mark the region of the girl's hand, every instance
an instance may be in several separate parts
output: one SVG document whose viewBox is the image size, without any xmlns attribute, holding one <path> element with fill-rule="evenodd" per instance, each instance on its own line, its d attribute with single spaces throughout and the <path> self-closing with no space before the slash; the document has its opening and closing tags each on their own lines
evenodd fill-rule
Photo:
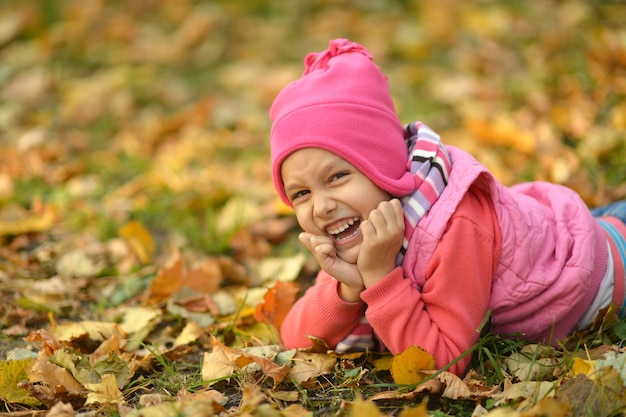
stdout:
<svg viewBox="0 0 626 417">
<path fill-rule="evenodd" d="M 365 287 L 369 288 L 389 273 L 396 267 L 395 261 L 403 240 L 404 228 L 404 217 L 401 203 L 397 198 L 387 201 L 383 201 L 370 214 L 367 220 L 361 223 L 360 228 L 363 238 L 357 264 Z"/>
<path fill-rule="evenodd" d="M 341 282 L 340 296 L 347 301 L 359 301 L 361 292 L 364 288 L 363 281 L 356 265 L 349 263 L 337 256 L 336 250 L 332 239 L 326 236 L 320 236 L 305 232 L 301 232 L 299 236 L 301 242 L 314 256 L 322 269 L 337 280 Z"/>
</svg>

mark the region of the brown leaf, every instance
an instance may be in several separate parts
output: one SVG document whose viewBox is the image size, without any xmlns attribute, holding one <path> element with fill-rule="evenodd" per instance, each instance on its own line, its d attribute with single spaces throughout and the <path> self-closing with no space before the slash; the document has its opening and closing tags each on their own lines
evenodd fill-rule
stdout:
<svg viewBox="0 0 626 417">
<path fill-rule="evenodd" d="M 175 304 L 180 306 L 191 312 L 198 313 L 209 313 L 215 315 L 219 314 L 220 312 L 219 308 L 213 300 L 210 295 L 206 294 L 198 294 L 175 301 Z"/>
<path fill-rule="evenodd" d="M 332 355 L 315 353 L 309 353 L 301 351 L 297 351 L 293 359 L 293 366 L 288 376 L 289 378 L 293 379 L 296 383 L 300 384 L 316 378 L 319 376 L 330 373 L 333 369 L 337 361 L 336 357 Z"/>
<path fill-rule="evenodd" d="M 59 343 L 57 337 L 51 333 L 44 329 L 40 329 L 30 333 L 24 340 L 28 342 L 36 342 L 41 343 L 46 354 L 50 355 L 59 348 Z"/>
<path fill-rule="evenodd" d="M 291 282 L 277 281 L 274 287 L 270 288 L 265 295 L 263 303 L 258 304 L 255 309 L 254 316 L 257 320 L 274 326 L 279 330 L 285 317 L 295 301 L 298 290 L 297 286 Z"/>
<path fill-rule="evenodd" d="M 616 411 L 623 410 L 626 405 L 626 388 L 624 385 L 619 373 L 612 367 L 605 367 L 595 375 L 593 380 L 581 374 L 576 375 L 576 377 L 568 379 L 564 382 L 558 393 L 557 399 L 567 399 L 573 417 L 592 415 L 599 417 L 614 415 Z"/>
<path fill-rule="evenodd" d="M 245 355 L 245 354 L 236 359 L 235 363 L 240 369 L 253 362 L 259 365 L 263 374 L 264 374 L 265 378 L 272 378 L 274 382 L 274 390 L 284 380 L 291 370 L 291 367 L 287 364 L 279 365 L 269 359 L 253 355 Z"/>
</svg>

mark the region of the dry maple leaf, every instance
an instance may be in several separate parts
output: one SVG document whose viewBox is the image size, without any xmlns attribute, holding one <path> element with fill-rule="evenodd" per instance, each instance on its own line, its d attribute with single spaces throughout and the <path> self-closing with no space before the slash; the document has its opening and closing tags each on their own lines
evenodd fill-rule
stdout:
<svg viewBox="0 0 626 417">
<path fill-rule="evenodd" d="M 57 337 L 44 329 L 38 329 L 38 330 L 31 332 L 24 340 L 28 342 L 39 342 L 42 344 L 43 348 L 48 355 L 50 355 L 59 348 L 59 343 Z"/>
<path fill-rule="evenodd" d="M 157 275 L 150 285 L 148 297 L 148 303 L 158 303 L 168 298 L 178 291 L 183 287 L 187 287 L 204 294 L 211 294 L 218 290 L 222 279 L 222 273 L 220 263 L 217 259 L 206 259 L 201 262 L 197 263 L 190 268 L 186 267 L 184 258 L 178 251 L 166 266 L 160 269 Z"/>
<path fill-rule="evenodd" d="M 241 351 L 234 350 L 220 343 L 217 339 L 213 338 L 212 343 L 213 347 L 211 352 L 205 352 L 203 362 L 201 373 L 203 381 L 208 381 L 207 387 L 223 379 L 229 380 L 236 373 L 237 369 L 235 362 L 238 357 L 242 355 Z"/>
<path fill-rule="evenodd" d="M 254 316 L 258 321 L 270 324 L 279 329 L 285 317 L 295 301 L 298 290 L 297 286 L 293 283 L 282 281 L 277 281 L 275 285 L 267 291 L 264 297 L 264 301 L 256 306 Z"/>
<path fill-rule="evenodd" d="M 257 364 L 261 369 L 261 371 L 265 377 L 265 379 L 272 378 L 274 382 L 273 388 L 276 389 L 279 384 L 284 380 L 291 370 L 291 367 L 287 364 L 279 365 L 269 359 L 253 355 L 245 355 L 245 354 L 236 359 L 235 364 L 240 368 L 242 368 L 253 362 Z"/>
<path fill-rule="evenodd" d="M 301 351 L 297 351 L 293 359 L 293 366 L 288 376 L 290 378 L 296 381 L 300 385 L 321 375 L 328 374 L 333 370 L 337 360 L 336 356 L 332 355 L 315 353 L 309 353 Z"/>
<path fill-rule="evenodd" d="M 111 374 L 102 375 L 101 382 L 92 384 L 85 384 L 85 386 L 89 391 L 85 405 L 93 404 L 97 403 L 102 404 L 124 404 L 125 402 L 123 393 L 119 389 L 117 384 L 115 375 Z"/>
</svg>

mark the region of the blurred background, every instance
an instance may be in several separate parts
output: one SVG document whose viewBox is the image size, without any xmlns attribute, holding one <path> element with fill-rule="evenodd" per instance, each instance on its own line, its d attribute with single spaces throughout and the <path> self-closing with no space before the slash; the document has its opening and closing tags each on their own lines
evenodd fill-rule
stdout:
<svg viewBox="0 0 626 417">
<path fill-rule="evenodd" d="M 120 227 L 130 221 L 139 221 L 159 240 L 215 254 L 229 251 L 236 228 L 253 219 L 274 218 L 290 214 L 277 202 L 271 183 L 268 145 L 269 107 L 278 90 L 301 75 L 304 54 L 325 49 L 330 38 L 347 37 L 366 46 L 374 54 L 376 63 L 387 73 L 398 111 L 403 121 L 422 120 L 441 134 L 444 142 L 466 148 L 507 184 L 536 179 L 554 181 L 575 188 L 592 207 L 626 196 L 626 3 L 618 0 L 591 1 L 443 0 L 434 1 L 330 0 L 213 0 L 1 0 L 0 11 L 0 235 L 15 235 L 16 221 L 26 232 L 48 228 L 52 222 L 64 232 L 92 233 L 104 240 L 117 235 Z"/>
</svg>

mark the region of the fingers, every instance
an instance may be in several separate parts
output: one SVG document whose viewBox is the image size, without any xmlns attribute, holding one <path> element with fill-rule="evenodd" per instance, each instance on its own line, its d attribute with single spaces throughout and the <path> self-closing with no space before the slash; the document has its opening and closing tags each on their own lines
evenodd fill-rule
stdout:
<svg viewBox="0 0 626 417">
<path fill-rule="evenodd" d="M 372 210 L 367 220 L 364 221 L 361 225 L 361 229 L 364 237 L 374 234 L 388 233 L 395 234 L 399 231 L 404 231 L 404 220 L 401 202 L 397 199 L 393 199 L 391 200 L 381 202 L 376 209 Z"/>
<path fill-rule="evenodd" d="M 335 257 L 335 248 L 333 243 L 331 239 L 327 237 L 323 236 L 319 236 L 305 232 L 301 232 L 298 237 L 300 241 L 315 257 L 319 263 L 323 263 L 328 257 Z"/>
</svg>

